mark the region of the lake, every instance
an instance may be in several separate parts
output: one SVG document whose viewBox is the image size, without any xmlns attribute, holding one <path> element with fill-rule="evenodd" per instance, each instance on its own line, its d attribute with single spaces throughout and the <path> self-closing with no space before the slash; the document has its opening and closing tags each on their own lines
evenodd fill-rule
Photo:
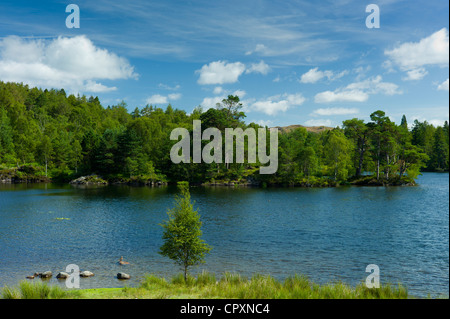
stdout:
<svg viewBox="0 0 450 319">
<path fill-rule="evenodd" d="M 352 285 L 365 282 L 367 265 L 375 264 L 379 266 L 381 283 L 401 283 L 407 287 L 410 295 L 425 297 L 429 294 L 433 297 L 449 293 L 449 173 L 425 173 L 417 179 L 419 186 L 411 187 L 271 188 L 191 187 L 191 194 L 203 223 L 203 239 L 214 248 L 205 263 L 193 269 L 194 274 L 205 269 L 220 276 L 223 272 L 238 272 L 249 277 L 255 273 L 270 274 L 280 280 L 296 273 L 307 275 L 313 282 L 322 283 L 340 280 Z M 167 217 L 166 211 L 173 206 L 176 187 L 159 188 L 118 186 L 79 188 L 68 185 L 40 184 L 29 185 L 23 184 L 9 185 L 0 183 L 0 288 L 6 285 L 15 286 L 21 280 L 37 271 L 51 270 L 55 276 L 48 282 L 64 286 L 64 282 L 58 282 L 55 275 L 69 264 L 77 264 L 81 270 L 89 270 L 95 273 L 95 277 L 79 279 L 81 288 L 136 286 L 146 272 L 169 277 L 182 271 L 168 259 L 158 254 L 163 229 L 160 225 Z M 120 281 L 114 277 L 120 270 L 133 276 L 129 281 Z M 131 264 L 120 266 L 117 262 L 121 255 Z"/>
</svg>

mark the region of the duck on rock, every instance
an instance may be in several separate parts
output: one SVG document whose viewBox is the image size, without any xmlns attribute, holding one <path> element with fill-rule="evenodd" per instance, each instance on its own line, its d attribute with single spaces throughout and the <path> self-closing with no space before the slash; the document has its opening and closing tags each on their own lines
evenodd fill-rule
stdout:
<svg viewBox="0 0 450 319">
<path fill-rule="evenodd" d="M 120 265 L 130 264 L 130 263 L 123 260 L 123 256 L 121 256 L 118 262 Z"/>
</svg>

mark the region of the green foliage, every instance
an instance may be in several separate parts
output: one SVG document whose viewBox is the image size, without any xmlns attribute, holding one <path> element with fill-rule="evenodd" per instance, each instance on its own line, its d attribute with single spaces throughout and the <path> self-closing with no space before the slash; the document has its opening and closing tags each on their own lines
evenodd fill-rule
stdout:
<svg viewBox="0 0 450 319">
<path fill-rule="evenodd" d="M 320 285 L 310 281 L 306 276 L 296 274 L 287 278 L 283 281 L 277 280 L 269 275 L 255 274 L 249 279 L 237 273 L 224 273 L 217 282 L 216 276 L 204 271 L 196 277 L 188 276 L 188 280 L 184 280 L 183 273 L 173 277 L 170 283 L 165 280 L 151 275 L 146 276 L 140 287 L 153 292 L 159 291 L 158 296 L 164 295 L 165 298 L 172 298 L 178 295 L 187 296 L 191 298 L 215 298 L 238 299 L 406 299 L 410 297 L 406 288 L 401 285 L 396 286 L 389 284 L 382 285 L 378 288 L 369 289 L 363 283 L 353 287 L 341 282 L 331 283 Z"/>
<path fill-rule="evenodd" d="M 193 204 L 191 203 L 189 189 L 187 183 L 178 183 L 181 195 L 176 196 L 175 203 L 175 207 L 167 212 L 169 219 L 165 223 L 160 225 L 164 228 L 163 238 L 164 243 L 161 247 L 159 253 L 164 256 L 168 257 L 184 268 L 184 279 L 187 280 L 187 276 L 188 268 L 204 262 L 204 257 L 212 248 L 201 239 L 202 232 L 201 227 L 202 224 L 199 213 L 193 209 Z"/>
<path fill-rule="evenodd" d="M 18 288 L 12 288 L 7 286 L 2 289 L 1 294 L 2 299 L 57 299 L 68 298 L 70 294 L 58 286 L 50 286 L 40 281 L 40 282 L 33 283 L 28 281 L 21 281 Z"/>
<path fill-rule="evenodd" d="M 344 133 L 338 130 L 333 130 L 328 133 L 324 147 L 325 162 L 330 166 L 330 170 L 329 175 L 332 175 L 334 181 L 343 181 L 347 179 L 349 171 L 351 164 L 350 152 L 351 148 L 351 144 L 347 138 L 345 137 Z"/>
<path fill-rule="evenodd" d="M 433 170 L 442 171 L 448 169 L 449 163 L 449 155 L 448 134 L 448 130 L 446 135 L 445 128 L 438 127 L 434 134 L 434 138 L 433 142 L 432 153 L 429 157 L 428 167 Z"/>
<path fill-rule="evenodd" d="M 192 132 L 192 120 L 201 119 L 203 128 L 214 127 L 222 131 L 222 151 L 225 143 L 224 134 L 225 128 L 260 128 L 256 123 L 245 124 L 243 120 L 245 116 L 239 97 L 230 95 L 215 107 L 207 110 L 197 107 L 190 115 L 169 105 L 164 109 L 149 105 L 129 111 L 125 101 L 104 108 L 97 97 L 67 95 L 63 90 L 44 90 L 21 84 L 0 82 L 0 167 L 17 170 L 12 174 L 19 179 L 31 179 L 46 177 L 55 181 L 65 182 L 83 175 L 97 174 L 111 181 L 143 182 L 148 181 L 167 181 L 175 183 L 184 180 L 193 183 L 217 181 L 241 183 L 254 182 L 260 185 L 278 185 L 327 186 L 343 183 L 352 176 L 359 176 L 367 172 L 374 174 L 379 182 L 387 181 L 396 176 L 402 177 L 406 174 L 414 178 L 422 170 L 449 171 L 449 134 L 447 121 L 443 127 L 436 127 L 426 122 L 415 121 L 410 132 L 404 115 L 400 125 L 391 122 L 384 112 L 379 110 L 371 114 L 371 122 L 367 123 L 360 119 L 351 119 L 343 122 L 343 129 L 335 129 L 318 133 L 299 128 L 279 134 L 278 171 L 272 175 L 259 175 L 259 163 L 248 163 L 247 157 L 244 163 L 197 163 L 173 164 L 170 158 L 170 149 L 176 142 L 169 139 L 173 128 L 182 127 Z M 31 174 L 19 169 L 34 163 L 40 167 L 39 171 Z M 245 149 L 249 148 L 246 140 Z"/>
</svg>

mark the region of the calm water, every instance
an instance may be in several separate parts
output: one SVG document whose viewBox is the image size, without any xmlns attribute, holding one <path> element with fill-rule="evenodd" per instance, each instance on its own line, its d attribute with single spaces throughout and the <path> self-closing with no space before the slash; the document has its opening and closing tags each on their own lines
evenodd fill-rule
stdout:
<svg viewBox="0 0 450 319">
<path fill-rule="evenodd" d="M 250 276 L 255 273 L 270 274 L 281 280 L 295 273 L 301 273 L 318 283 L 341 280 L 352 285 L 365 281 L 367 264 L 379 265 L 381 282 L 404 283 L 412 295 L 419 296 L 449 294 L 449 174 L 426 173 L 418 179 L 419 187 L 347 187 L 323 189 L 282 188 L 276 189 L 236 188 L 191 188 L 191 194 L 202 217 L 204 238 L 214 248 L 204 264 L 194 269 L 194 273 L 203 269 L 220 274 L 226 271 L 234 271 Z M 94 277 L 81 280 L 81 288 L 134 286 L 146 272 L 169 277 L 181 271 L 171 261 L 157 253 L 161 245 L 162 227 L 158 225 L 167 218 L 166 211 L 173 206 L 174 189 L 170 187 L 158 188 L 113 186 L 83 189 L 70 186 L 40 185 L 0 185 L 0 286 L 13 285 L 36 271 L 52 270 L 55 275 L 69 264 L 78 264 L 81 270 L 89 270 L 95 273 Z M 129 281 L 119 281 L 114 277 L 121 270 L 133 276 Z M 132 265 L 118 266 L 117 260 L 121 255 Z M 53 277 L 49 282 L 65 286 Z"/>
</svg>

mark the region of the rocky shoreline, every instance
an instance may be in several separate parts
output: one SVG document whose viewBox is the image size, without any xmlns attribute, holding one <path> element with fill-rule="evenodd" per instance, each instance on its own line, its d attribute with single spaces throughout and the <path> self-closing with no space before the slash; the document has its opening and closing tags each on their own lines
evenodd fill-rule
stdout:
<svg viewBox="0 0 450 319">
<path fill-rule="evenodd" d="M 294 183 L 273 183 L 269 184 L 252 178 L 237 180 L 214 180 L 206 182 L 190 183 L 195 186 L 228 187 L 319 187 L 358 186 L 416 186 L 415 181 L 404 176 L 400 178 L 397 176 L 388 180 L 382 179 L 378 180 L 373 176 L 352 177 L 349 181 L 339 182 L 326 178 L 321 177 L 308 179 L 304 178 Z M 79 177 L 70 181 L 69 184 L 76 187 L 116 185 L 143 186 L 157 187 L 169 185 L 169 182 L 162 180 L 158 180 L 137 176 L 128 178 L 120 177 L 113 177 L 105 178 L 95 174 Z M 52 179 L 39 175 L 34 167 L 26 166 L 21 166 L 23 167 L 0 170 L 0 184 L 35 183 L 53 183 Z"/>
<path fill-rule="evenodd" d="M 22 166 L 18 168 L 0 170 L 0 183 L 6 184 L 25 183 L 47 183 L 51 182 L 51 179 L 45 176 L 41 176 L 36 174 L 34 170 L 28 166 Z"/>
<path fill-rule="evenodd" d="M 82 176 L 76 179 L 69 182 L 69 184 L 74 185 L 108 185 L 108 181 L 107 181 L 102 178 L 98 176 L 93 174 L 93 175 L 86 176 Z"/>
<path fill-rule="evenodd" d="M 93 174 L 88 176 L 83 176 L 69 182 L 69 184 L 74 185 L 99 185 L 97 186 L 106 185 L 119 185 L 142 186 L 160 186 L 167 185 L 167 182 L 161 181 L 157 181 L 148 179 L 132 178 L 127 179 L 121 178 L 113 179 L 109 181 L 97 175 Z"/>
<path fill-rule="evenodd" d="M 26 276 L 26 279 L 34 279 L 36 278 L 47 279 L 47 280 L 53 277 L 53 272 L 51 271 L 45 271 L 43 272 L 36 272 L 32 275 L 28 276 Z M 55 276 L 59 280 L 64 280 L 69 279 L 72 275 L 66 272 L 62 271 Z M 79 278 L 80 277 L 85 278 L 93 277 L 94 273 L 90 271 L 86 270 L 85 270 L 78 273 Z M 127 280 L 131 278 L 132 277 L 128 274 L 123 272 L 119 272 L 116 274 L 116 278 L 122 280 Z"/>
</svg>

